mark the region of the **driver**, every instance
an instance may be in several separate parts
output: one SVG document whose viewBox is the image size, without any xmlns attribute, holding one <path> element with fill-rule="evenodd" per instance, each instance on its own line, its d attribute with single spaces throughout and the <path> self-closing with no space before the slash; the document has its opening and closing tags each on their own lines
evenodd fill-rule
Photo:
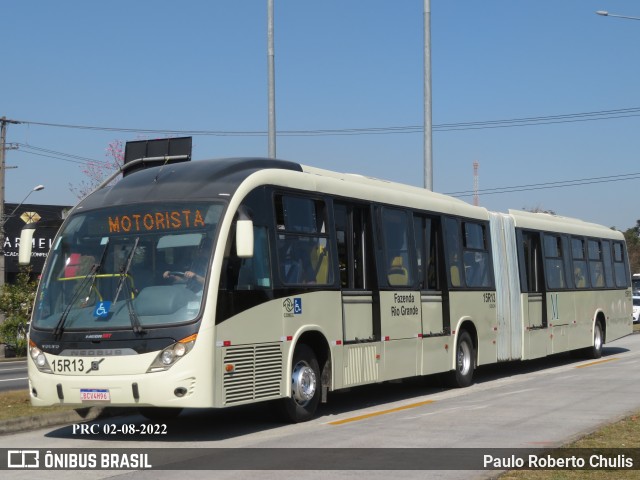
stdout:
<svg viewBox="0 0 640 480">
<path fill-rule="evenodd" d="M 191 270 L 186 270 L 183 275 L 176 275 L 177 272 L 167 271 L 163 272 L 163 278 L 167 279 L 171 279 L 175 283 L 179 283 L 185 280 L 187 283 L 195 281 L 201 285 L 205 284 L 204 283 L 204 277 Z"/>
<path fill-rule="evenodd" d="M 187 288 L 188 288 L 195 292 L 202 290 L 205 280 L 205 276 L 209 259 L 209 253 L 211 246 L 209 239 L 204 239 L 200 245 L 200 246 L 195 257 L 191 263 L 190 269 L 183 272 L 167 271 L 163 272 L 163 278 L 171 280 L 174 283 L 186 283 Z"/>
</svg>

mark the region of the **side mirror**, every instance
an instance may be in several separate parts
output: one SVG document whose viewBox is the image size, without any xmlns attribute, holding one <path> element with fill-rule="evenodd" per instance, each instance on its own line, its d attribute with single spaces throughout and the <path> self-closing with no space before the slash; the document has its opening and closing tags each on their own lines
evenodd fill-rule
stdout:
<svg viewBox="0 0 640 480">
<path fill-rule="evenodd" d="M 23 228 L 21 232 L 20 238 L 19 251 L 19 265 L 28 265 L 31 263 L 32 245 L 34 233 L 35 233 L 36 225 L 35 223 L 27 223 Z"/>
<path fill-rule="evenodd" d="M 239 258 L 253 258 L 254 245 L 253 224 L 251 220 L 238 220 L 236 224 L 236 253 Z"/>
</svg>

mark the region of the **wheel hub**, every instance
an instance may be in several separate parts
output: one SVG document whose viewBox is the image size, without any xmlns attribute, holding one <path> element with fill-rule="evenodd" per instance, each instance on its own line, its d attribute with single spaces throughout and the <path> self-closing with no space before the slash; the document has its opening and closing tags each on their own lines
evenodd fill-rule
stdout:
<svg viewBox="0 0 640 480">
<path fill-rule="evenodd" d="M 457 358 L 457 363 L 458 369 L 461 374 L 466 375 L 469 371 L 471 367 L 471 353 L 469 347 L 466 343 L 462 343 L 459 348 Z"/>
<path fill-rule="evenodd" d="M 305 362 L 299 362 L 294 368 L 292 374 L 292 391 L 294 400 L 299 404 L 303 405 L 310 401 L 314 397 L 317 386 L 317 379 L 314 370 Z"/>
</svg>

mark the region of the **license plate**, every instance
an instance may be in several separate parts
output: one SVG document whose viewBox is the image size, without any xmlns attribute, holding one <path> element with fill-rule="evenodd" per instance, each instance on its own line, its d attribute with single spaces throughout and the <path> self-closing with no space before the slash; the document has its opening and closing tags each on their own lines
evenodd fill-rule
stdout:
<svg viewBox="0 0 640 480">
<path fill-rule="evenodd" d="M 110 391 L 107 389 L 80 389 L 80 398 L 82 402 L 111 402 Z"/>
</svg>

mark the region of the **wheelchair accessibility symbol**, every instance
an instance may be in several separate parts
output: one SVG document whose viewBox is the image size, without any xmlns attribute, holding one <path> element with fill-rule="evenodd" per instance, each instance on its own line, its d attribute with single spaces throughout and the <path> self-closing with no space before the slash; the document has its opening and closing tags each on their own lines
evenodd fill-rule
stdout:
<svg viewBox="0 0 640 480">
<path fill-rule="evenodd" d="M 111 301 L 103 301 L 98 303 L 93 313 L 93 316 L 97 318 L 107 318 L 108 316 L 111 305 Z"/>
<path fill-rule="evenodd" d="M 302 315 L 302 298 L 293 298 L 293 302 L 291 298 L 286 298 L 283 302 L 284 313 L 284 317 L 288 318 L 292 318 L 296 315 Z"/>
</svg>

